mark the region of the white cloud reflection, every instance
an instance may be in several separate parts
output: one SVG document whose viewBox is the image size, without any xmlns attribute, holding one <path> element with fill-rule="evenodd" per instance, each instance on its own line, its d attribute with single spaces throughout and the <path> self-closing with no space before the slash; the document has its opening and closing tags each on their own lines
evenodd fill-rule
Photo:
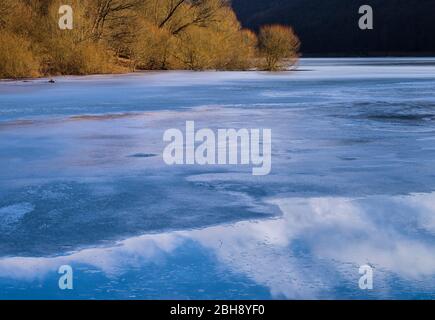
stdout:
<svg viewBox="0 0 435 320">
<path fill-rule="evenodd" d="M 8 257 L 0 259 L 0 277 L 27 280 L 42 278 L 49 272 L 55 272 L 61 264 L 83 264 L 95 267 L 111 277 L 117 277 L 134 267 L 139 267 L 144 263 L 153 263 L 159 256 L 174 255 L 188 241 L 194 241 L 215 255 L 218 263 L 268 288 L 274 297 L 297 298 L 316 298 L 322 290 L 334 287 L 335 278 L 330 270 L 352 281 L 358 277 L 358 266 L 369 263 L 384 273 L 391 273 L 416 283 L 423 280 L 434 281 L 435 271 L 435 243 L 433 238 L 435 215 L 435 193 L 393 197 L 374 197 L 357 199 L 337 198 L 284 198 L 269 200 L 281 208 L 282 216 L 274 219 L 255 221 L 247 221 L 226 225 L 221 225 L 198 230 L 180 231 L 145 235 L 124 240 L 111 247 L 90 248 L 59 257 L 44 257 L 38 258 Z M 304 246 L 302 252 L 296 250 L 298 245 Z M 192 256 L 201 253 L 191 252 Z"/>
</svg>

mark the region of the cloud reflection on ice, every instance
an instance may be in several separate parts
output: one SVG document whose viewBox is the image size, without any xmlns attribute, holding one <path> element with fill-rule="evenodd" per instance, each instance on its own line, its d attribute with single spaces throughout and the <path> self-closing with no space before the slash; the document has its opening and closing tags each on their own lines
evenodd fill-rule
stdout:
<svg viewBox="0 0 435 320">
<path fill-rule="evenodd" d="M 101 247 L 84 249 L 65 256 L 32 258 L 8 257 L 0 260 L 0 278 L 10 278 L 29 281 L 43 279 L 50 273 L 54 273 L 61 264 L 83 265 L 99 269 L 109 278 L 120 278 L 126 271 L 157 261 L 162 264 L 160 257 L 175 257 L 193 241 L 215 257 L 209 263 L 221 266 L 268 288 L 272 298 L 317 298 L 326 292 L 333 293 L 343 283 L 353 283 L 357 292 L 358 266 L 368 263 L 375 267 L 375 283 L 378 287 L 375 296 L 389 296 L 391 276 L 414 283 L 419 289 L 433 295 L 435 286 L 435 243 L 434 239 L 435 193 L 393 197 L 341 198 L 277 198 L 269 201 L 281 208 L 282 216 L 278 218 L 253 221 L 247 221 L 195 230 L 143 235 L 122 241 L 111 247 Z M 202 251 L 189 249 L 188 255 L 203 255 Z M 346 298 L 347 294 L 335 292 L 335 297 Z M 195 279 L 196 274 L 187 274 L 191 279 Z"/>
</svg>

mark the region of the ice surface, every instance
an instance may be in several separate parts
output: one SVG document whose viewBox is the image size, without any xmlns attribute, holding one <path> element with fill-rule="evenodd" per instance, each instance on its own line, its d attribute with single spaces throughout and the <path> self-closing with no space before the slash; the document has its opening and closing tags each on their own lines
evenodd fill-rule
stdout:
<svg viewBox="0 0 435 320">
<path fill-rule="evenodd" d="M 16 297 L 28 283 L 43 283 L 44 289 L 30 287 L 30 294 L 41 294 L 45 297 L 62 297 L 61 293 L 51 290 L 42 279 L 53 277 L 59 265 L 72 264 L 78 271 L 80 283 L 92 283 L 94 287 L 80 286 L 74 296 L 85 298 L 97 297 L 102 298 L 209 298 L 213 299 L 234 298 L 285 298 L 289 299 L 376 298 L 433 298 L 435 282 L 435 248 L 433 224 L 427 224 L 426 217 L 435 215 L 435 193 L 391 197 L 379 196 L 367 197 L 363 199 L 332 197 L 308 198 L 278 198 L 267 200 L 279 206 L 283 215 L 277 218 L 238 222 L 195 230 L 143 235 L 118 242 L 113 246 L 85 249 L 69 255 L 48 258 L 38 257 L 31 258 L 15 257 L 0 259 L 0 277 L 8 277 L 11 287 L 4 292 L 4 297 Z M 376 291 L 364 292 L 357 289 L 359 265 L 369 264 L 375 268 Z"/>
<path fill-rule="evenodd" d="M 20 297 L 21 288 L 29 288 L 29 295 L 63 298 L 65 293 L 57 291 L 56 269 L 60 263 L 70 263 L 79 268 L 78 276 L 90 285 L 71 296 L 139 298 L 154 297 L 211 298 L 425 297 L 434 295 L 435 191 L 435 59 L 303 59 L 298 71 L 282 73 L 243 72 L 160 72 L 118 76 L 70 77 L 59 78 L 53 86 L 44 80 L 0 83 L 0 257 L 0 297 Z M 192 167 L 169 167 L 162 162 L 163 132 L 170 128 L 184 129 L 186 120 L 194 120 L 197 128 L 272 128 L 272 174 L 264 177 L 253 177 L 248 166 Z M 379 270 L 378 289 L 371 293 L 358 291 L 358 265 L 369 262 Z"/>
</svg>

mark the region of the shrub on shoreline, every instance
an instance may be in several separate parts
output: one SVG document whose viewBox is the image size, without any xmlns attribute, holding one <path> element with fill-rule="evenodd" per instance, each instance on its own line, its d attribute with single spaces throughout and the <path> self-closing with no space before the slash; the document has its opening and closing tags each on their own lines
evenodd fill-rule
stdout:
<svg viewBox="0 0 435 320">
<path fill-rule="evenodd" d="M 260 53 L 264 61 L 263 69 L 270 71 L 277 71 L 286 67 L 280 63 L 285 60 L 288 62 L 288 66 L 292 66 L 296 63 L 299 56 L 298 52 L 300 47 L 300 42 L 298 38 L 291 27 L 288 27 L 280 25 L 269 25 L 261 28 L 259 35 L 259 45 Z"/>
</svg>

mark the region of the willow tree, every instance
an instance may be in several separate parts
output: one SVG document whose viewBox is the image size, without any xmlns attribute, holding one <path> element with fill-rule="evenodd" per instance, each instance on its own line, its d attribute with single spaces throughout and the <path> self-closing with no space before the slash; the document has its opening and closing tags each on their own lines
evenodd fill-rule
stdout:
<svg viewBox="0 0 435 320">
<path fill-rule="evenodd" d="M 293 66 L 297 61 L 299 56 L 298 52 L 300 47 L 300 43 L 299 39 L 291 27 L 279 25 L 269 25 L 261 28 L 259 35 L 259 45 L 260 53 L 264 60 L 264 69 L 266 70 L 275 71 L 287 67 L 282 63 L 286 58 L 287 66 Z"/>
<path fill-rule="evenodd" d="M 115 12 L 119 13 L 118 7 L 110 7 L 113 5 L 120 4 L 122 2 L 111 1 L 103 4 L 103 1 L 87 0 L 49 0 L 48 7 L 38 15 L 39 22 L 36 24 L 42 27 L 33 30 L 32 38 L 42 47 L 39 53 L 43 61 L 43 73 L 52 75 L 61 74 L 84 74 L 105 73 L 117 71 L 115 61 L 115 49 L 110 46 L 109 40 L 111 36 L 109 28 L 111 24 L 111 19 L 115 19 Z M 73 26 L 72 30 L 61 30 L 58 25 L 59 17 L 59 7 L 66 4 L 73 8 Z"/>
<path fill-rule="evenodd" d="M 137 33 L 134 48 L 134 57 L 137 66 L 147 69 L 191 69 L 195 70 L 212 69 L 244 69 L 249 67 L 255 51 L 256 39 L 255 35 L 242 29 L 235 15 L 227 1 L 217 0 L 147 0 L 144 5 L 140 14 L 141 26 Z"/>
</svg>

